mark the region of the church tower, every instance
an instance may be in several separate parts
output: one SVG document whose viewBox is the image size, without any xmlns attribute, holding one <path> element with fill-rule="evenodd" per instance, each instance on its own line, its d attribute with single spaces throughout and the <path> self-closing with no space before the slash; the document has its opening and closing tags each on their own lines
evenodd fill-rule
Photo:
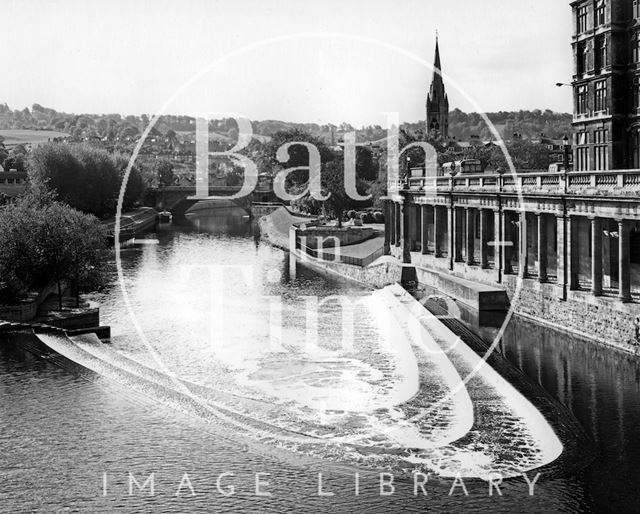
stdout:
<svg viewBox="0 0 640 514">
<path fill-rule="evenodd" d="M 439 50 L 438 39 L 436 35 L 436 41 L 434 67 L 433 77 L 426 103 L 426 124 L 427 134 L 431 134 L 437 132 L 445 138 L 448 138 L 449 122 L 449 107 L 448 98 L 445 89 L 443 79 L 440 73 L 441 69 L 441 64 Z"/>
</svg>

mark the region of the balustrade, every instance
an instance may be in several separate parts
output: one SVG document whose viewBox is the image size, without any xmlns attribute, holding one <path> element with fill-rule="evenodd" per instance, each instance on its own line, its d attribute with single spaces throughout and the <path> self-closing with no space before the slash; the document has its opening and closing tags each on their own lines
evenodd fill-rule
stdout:
<svg viewBox="0 0 640 514">
<path fill-rule="evenodd" d="M 450 191 L 457 192 L 476 191 L 525 193 L 532 192 L 553 195 L 563 195 L 596 194 L 600 196 L 609 194 L 616 197 L 637 195 L 640 191 L 640 170 L 597 171 L 560 173 L 542 172 L 524 172 L 516 175 L 495 173 L 429 177 L 411 177 L 407 183 L 400 181 L 391 190 L 399 191 L 407 189 L 415 194 Z"/>
</svg>

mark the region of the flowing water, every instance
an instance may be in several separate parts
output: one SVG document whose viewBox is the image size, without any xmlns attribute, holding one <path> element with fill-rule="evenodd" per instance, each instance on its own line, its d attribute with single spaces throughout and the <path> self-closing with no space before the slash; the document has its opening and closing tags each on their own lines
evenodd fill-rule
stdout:
<svg viewBox="0 0 640 514">
<path fill-rule="evenodd" d="M 524 412 L 517 392 L 502 394 L 487 374 L 477 375 L 460 391 L 454 385 L 468 370 L 463 358 L 437 359 L 437 353 L 410 343 L 403 334 L 402 319 L 390 319 L 382 295 L 297 267 L 294 275 L 286 253 L 261 243 L 251 222 L 231 212 L 225 216 L 199 216 L 192 227 L 165 227 L 121 249 L 124 292 L 113 267 L 111 287 L 95 297 L 101 304 L 102 323 L 112 325 L 112 345 L 104 346 L 87 336 L 66 340 L 49 336 L 46 343 L 93 373 L 70 373 L 8 345 L 0 345 L 0 513 L 39 510 L 186 512 L 191 511 L 399 511 L 442 511 L 503 512 L 594 511 L 603 495 L 616 493 L 605 505 L 634 503 L 624 484 L 634 469 L 619 449 L 636 456 L 639 448 L 632 435 L 640 410 L 634 361 L 624 361 L 635 373 L 615 374 L 617 353 L 585 343 L 513 320 L 502 345 L 507 358 L 574 412 L 608 458 L 580 470 L 540 477 L 532 497 L 524 479 L 506 480 L 499 495 L 483 481 L 493 469 L 506 477 L 526 475 L 531 479 L 561 451 L 540 421 Z M 130 472 L 141 483 L 154 472 L 155 492 L 130 490 Z M 414 494 L 413 470 L 431 474 L 425 488 L 430 495 Z M 380 471 L 394 476 L 395 493 L 380 487 Z M 272 496 L 256 496 L 256 480 L 268 481 Z M 318 495 L 319 472 L 331 496 Z M 185 472 L 196 494 L 184 485 Z M 464 479 L 464 487 L 454 481 L 458 472 Z"/>
</svg>

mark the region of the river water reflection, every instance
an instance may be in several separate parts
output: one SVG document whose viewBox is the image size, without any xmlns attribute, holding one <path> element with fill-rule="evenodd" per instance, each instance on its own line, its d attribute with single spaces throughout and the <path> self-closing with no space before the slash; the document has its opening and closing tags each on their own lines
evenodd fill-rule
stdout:
<svg viewBox="0 0 640 514">
<path fill-rule="evenodd" d="M 395 495 L 380 495 L 379 475 L 350 463 L 244 441 L 194 417 L 186 416 L 95 374 L 89 381 L 6 345 L 0 345 L 0 512 L 53 511 L 67 507 L 74 511 L 177 512 L 197 511 L 274 512 L 353 512 L 435 511 L 444 512 L 578 512 L 637 511 L 640 505 L 630 484 L 638 483 L 640 413 L 638 363 L 629 357 L 514 318 L 508 327 L 502 347 L 507 358 L 569 408 L 596 442 L 600 457 L 583 471 L 552 479 L 541 478 L 532 497 L 522 480 L 502 484 L 503 496 L 489 496 L 486 483 L 467 481 L 468 497 L 459 486 L 449 497 L 453 481 L 431 476 L 428 497 L 415 496 L 411 479 L 397 475 Z M 256 361 L 237 360 L 239 345 L 247 344 L 247 334 L 268 346 L 271 335 L 253 328 L 273 314 L 267 297 L 283 297 L 282 315 L 291 327 L 283 339 L 296 338 L 295 327 L 306 322 L 300 296 L 367 298 L 367 290 L 299 268 L 296 280 L 291 280 L 286 253 L 260 243 L 254 226 L 240 215 L 198 217 L 192 227 L 167 227 L 122 250 L 124 275 L 137 320 L 149 340 L 169 343 L 157 348 L 169 369 L 220 394 L 230 392 L 225 372 L 233 368 L 235 383 L 243 376 L 243 393 L 256 393 L 256 381 L 270 386 L 269 394 L 285 403 L 303 396 L 296 424 L 314 402 L 334 403 L 329 408 L 345 410 L 366 398 L 387 398 L 389 377 L 381 376 L 378 385 L 371 375 L 378 370 L 374 361 L 354 372 L 353 363 L 328 358 L 310 374 L 352 391 L 369 384 L 360 397 L 341 398 L 340 387 L 319 398 L 317 384 L 306 382 L 303 390 L 278 379 L 279 362 L 257 371 Z M 225 367 L 204 377 L 198 364 L 216 349 L 195 342 L 212 338 L 210 318 L 214 306 L 192 290 L 210 282 L 206 264 L 236 266 L 248 262 L 259 271 L 252 276 L 238 267 L 231 288 L 242 282 L 259 284 L 260 298 L 255 297 L 255 288 L 241 291 L 220 320 L 236 351 L 224 353 Z M 112 286 L 101 295 L 103 322 L 113 325 L 113 348 L 144 363 L 146 357 L 124 306 L 114 272 Z M 374 311 L 362 309 L 355 326 L 364 353 L 378 336 Z M 157 493 L 152 497 L 140 492 L 128 496 L 128 474 L 131 470 L 141 482 L 154 471 Z M 318 316 L 319 333 L 330 334 L 337 316 L 330 310 Z M 270 497 L 255 496 L 256 472 L 269 484 Z M 216 478 L 226 471 L 222 486 L 235 485 L 236 494 L 224 497 L 216 486 Z M 382 356 L 392 367 L 393 381 L 403 380 L 402 364 Z M 184 488 L 180 497 L 174 496 L 186 472 L 197 495 Z M 323 488 L 335 496 L 318 496 L 318 473 L 323 473 Z M 308 375 L 310 363 L 301 358 L 295 364 Z M 278 419 L 276 424 L 290 430 L 291 419 Z M 182 274 L 180 288 L 167 274 Z M 355 496 L 355 472 L 360 474 L 359 496 Z M 139 283 L 156 284 L 152 287 L 134 288 Z M 353 417 L 354 426 L 369 421 Z"/>
</svg>

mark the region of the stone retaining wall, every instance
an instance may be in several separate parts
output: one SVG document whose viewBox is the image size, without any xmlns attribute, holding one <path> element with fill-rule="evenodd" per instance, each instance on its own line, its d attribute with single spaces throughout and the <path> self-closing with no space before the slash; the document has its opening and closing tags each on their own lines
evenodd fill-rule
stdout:
<svg viewBox="0 0 640 514">
<path fill-rule="evenodd" d="M 577 334 L 586 338 L 636 354 L 640 354 L 640 305 L 621 303 L 617 298 L 595 297 L 588 291 L 568 291 L 566 302 L 559 297 L 557 285 L 551 284 L 541 284 L 533 280 L 525 280 L 519 294 L 515 296 L 517 277 L 509 276 L 506 282 L 508 293 L 513 303 L 514 311 L 518 314 L 548 325 Z"/>
<path fill-rule="evenodd" d="M 331 262 L 307 257 L 300 261 L 301 265 L 310 267 L 319 272 L 339 276 L 346 279 L 354 281 L 371 288 L 379 289 L 392 284 L 400 282 L 402 271 L 402 266 L 396 261 L 387 257 L 382 257 L 370 265 L 365 267 L 356 266 L 344 263 Z"/>
<path fill-rule="evenodd" d="M 423 255 L 412 251 L 411 257 L 414 264 L 480 283 L 505 288 L 515 313 L 560 330 L 567 331 L 609 346 L 613 346 L 631 353 L 640 354 L 640 303 L 623 303 L 616 297 L 608 296 L 595 297 L 590 291 L 567 291 L 566 300 L 562 299 L 561 289 L 554 283 L 539 283 L 535 278 L 523 280 L 519 295 L 516 296 L 518 277 L 514 275 L 504 275 L 502 284 L 497 282 L 497 272 L 492 269 L 483 269 L 463 263 L 455 262 L 453 271 L 448 270 L 448 259 L 437 259 L 430 255 Z M 402 256 L 400 247 L 392 247 L 391 252 L 399 260 Z"/>
<path fill-rule="evenodd" d="M 23 322 L 31 320 L 36 316 L 38 305 L 35 301 L 32 301 L 14 305 L 6 305 L 0 306 L 0 320 Z"/>
<path fill-rule="evenodd" d="M 346 246 L 359 243 L 367 240 L 371 238 L 375 235 L 374 229 L 370 227 L 350 227 L 317 226 L 303 223 L 298 225 L 297 234 L 297 238 L 306 238 L 306 246 L 311 249 L 324 248 L 332 248 L 336 246 Z"/>
</svg>

